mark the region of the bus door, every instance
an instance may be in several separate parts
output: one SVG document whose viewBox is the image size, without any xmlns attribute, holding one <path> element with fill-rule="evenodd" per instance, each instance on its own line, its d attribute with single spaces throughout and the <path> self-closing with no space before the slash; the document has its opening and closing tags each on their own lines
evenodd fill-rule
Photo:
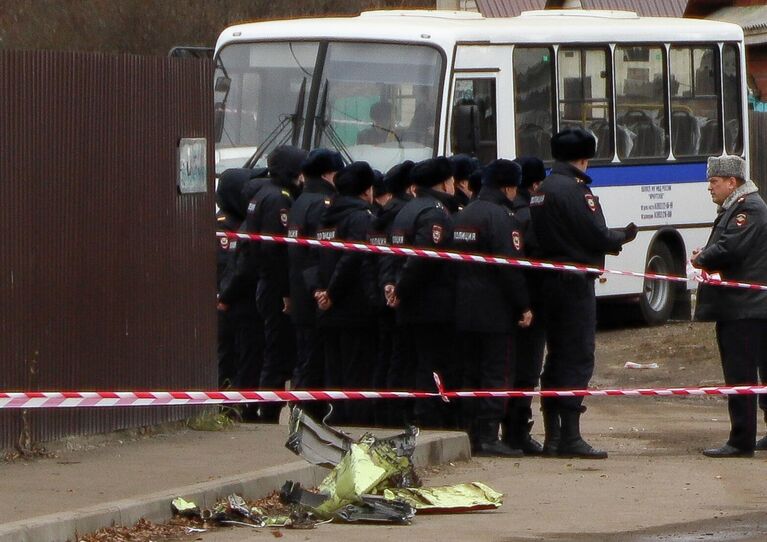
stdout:
<svg viewBox="0 0 767 542">
<path fill-rule="evenodd" d="M 449 118 L 445 154 L 467 154 L 477 157 L 483 165 L 499 157 L 513 158 L 512 114 L 511 103 L 510 48 L 505 46 L 492 46 L 460 45 L 457 49 L 450 90 L 450 106 L 448 110 Z"/>
</svg>

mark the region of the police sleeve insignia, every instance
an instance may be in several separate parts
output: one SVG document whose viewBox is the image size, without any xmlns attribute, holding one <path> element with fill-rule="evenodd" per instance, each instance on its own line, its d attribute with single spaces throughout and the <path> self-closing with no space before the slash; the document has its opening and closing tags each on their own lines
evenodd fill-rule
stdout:
<svg viewBox="0 0 767 542">
<path fill-rule="evenodd" d="M 434 244 L 438 244 L 442 241 L 443 235 L 443 227 L 437 224 L 432 225 L 432 239 L 434 243 Z"/>
<path fill-rule="evenodd" d="M 589 208 L 592 212 L 596 212 L 597 208 L 596 200 L 592 194 L 586 194 L 585 196 L 586 202 Z"/>
<path fill-rule="evenodd" d="M 736 215 L 735 220 L 735 225 L 738 227 L 744 227 L 748 222 L 747 215 L 744 213 L 740 213 Z"/>
</svg>

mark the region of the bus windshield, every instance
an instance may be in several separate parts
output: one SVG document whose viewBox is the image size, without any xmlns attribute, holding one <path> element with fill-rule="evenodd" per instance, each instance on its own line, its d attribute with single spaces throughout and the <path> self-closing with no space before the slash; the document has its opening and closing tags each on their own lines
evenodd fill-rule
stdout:
<svg viewBox="0 0 767 542">
<path fill-rule="evenodd" d="M 264 165 L 269 151 L 279 144 L 292 144 L 309 148 L 324 147 L 339 150 L 347 161 L 364 160 L 382 171 L 406 159 L 417 161 L 434 155 L 439 92 L 442 69 L 442 56 L 435 48 L 414 45 L 347 42 L 304 42 L 287 42 L 232 44 L 222 49 L 217 60 L 216 84 L 217 144 L 217 172 L 244 165 L 251 157 L 259 158 L 254 165 Z"/>
</svg>

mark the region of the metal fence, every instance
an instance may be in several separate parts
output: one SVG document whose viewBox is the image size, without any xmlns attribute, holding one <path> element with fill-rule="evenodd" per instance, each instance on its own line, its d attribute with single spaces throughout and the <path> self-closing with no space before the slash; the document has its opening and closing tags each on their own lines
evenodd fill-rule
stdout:
<svg viewBox="0 0 767 542">
<path fill-rule="evenodd" d="M 215 260 L 212 125 L 212 65 L 200 60 L 71 53 L 0 51 L 0 355 L 0 390 L 119 390 L 211 388 L 215 383 Z M 189 408 L 148 408 L 30 412 L 0 411 L 0 449 L 69 435 L 101 432 L 174 420 L 190 414 Z M 181 137 L 207 137 L 207 193 L 181 195 L 176 188 L 178 143 Z"/>
<path fill-rule="evenodd" d="M 761 112 L 749 111 L 750 151 L 750 166 L 752 179 L 758 185 L 764 198 L 764 192 L 767 188 L 767 146 L 767 112 Z"/>
</svg>

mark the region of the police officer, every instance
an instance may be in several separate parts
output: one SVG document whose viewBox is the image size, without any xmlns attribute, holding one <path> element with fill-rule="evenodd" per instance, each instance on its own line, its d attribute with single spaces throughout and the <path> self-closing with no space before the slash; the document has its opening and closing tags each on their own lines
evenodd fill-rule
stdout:
<svg viewBox="0 0 767 542">
<path fill-rule="evenodd" d="M 421 258 L 407 257 L 394 278 L 395 284 L 387 289 L 387 303 L 397 309 L 397 321 L 407 345 L 404 349 L 414 370 L 414 381 L 408 383 L 410 389 L 435 390 L 432 372 L 440 372 L 446 387 L 455 389 L 460 383 L 460 372 L 456 365 L 451 341 L 453 324 L 455 286 L 454 271 L 448 262 Z M 410 179 L 416 186 L 416 197 L 405 205 L 394 220 L 392 228 L 392 244 L 436 248 L 447 248 L 452 238 L 452 215 L 458 208 L 453 198 L 454 188 L 451 166 L 447 158 L 439 157 L 418 162 L 410 172 Z M 414 414 L 416 425 L 434 427 L 441 426 L 454 427 L 458 425 L 457 413 L 452 405 L 446 408 L 440 399 L 415 401 Z"/>
<path fill-rule="evenodd" d="M 407 361 L 406 348 L 396 323 L 396 310 L 386 304 L 386 292 L 393 290 L 398 271 L 404 263 L 404 258 L 391 255 L 381 255 L 377 257 L 378 271 L 378 283 L 383 304 L 379 311 L 378 363 L 374 377 L 374 385 L 380 389 L 395 389 L 407 387 L 409 383 L 414 381 L 412 367 Z M 392 228 L 395 218 L 406 204 L 413 199 L 410 172 L 414 165 L 413 161 L 407 160 L 392 167 L 384 176 L 384 182 L 392 196 L 373 220 L 370 242 L 374 244 L 389 245 L 391 241 Z M 394 426 L 401 426 L 407 419 L 405 402 L 400 400 L 390 400 L 386 408 L 381 408 L 384 420 L 376 419 L 377 422 Z"/>
<path fill-rule="evenodd" d="M 737 156 L 709 157 L 707 166 L 708 188 L 712 199 L 718 206 L 718 213 L 711 235 L 704 249 L 694 251 L 691 260 L 692 265 L 709 273 L 720 273 L 722 280 L 767 284 L 767 207 L 757 192 L 757 187 L 750 181 L 746 162 Z M 767 374 L 767 291 L 730 288 L 702 283 L 699 287 L 695 317 L 699 320 L 716 322 L 716 334 L 726 386 L 755 385 L 759 371 L 763 380 Z M 728 402 L 731 429 L 728 441 L 721 447 L 703 450 L 705 456 L 717 458 L 753 456 L 757 431 L 757 400 L 755 395 L 729 395 Z M 767 438 L 759 440 L 762 450 Z"/>
<path fill-rule="evenodd" d="M 320 254 L 318 282 L 313 293 L 319 310 L 318 322 L 325 346 L 325 385 L 330 389 L 370 389 L 374 365 L 375 331 L 375 315 L 374 300 L 376 293 L 375 264 L 371 255 L 354 251 L 341 251 L 322 248 Z M 367 162 L 355 162 L 339 171 L 334 181 L 339 194 L 323 214 L 317 234 L 317 239 L 332 240 L 366 241 L 370 228 L 374 174 Z M 334 423 L 370 424 L 369 407 L 365 402 L 352 402 L 346 401 L 334 411 L 331 418 Z"/>
<path fill-rule="evenodd" d="M 260 378 L 260 388 L 265 389 L 282 389 L 290 376 L 294 365 L 295 355 L 294 336 L 290 320 L 289 275 L 289 264 L 287 246 L 279 243 L 262 242 L 250 244 L 253 250 L 251 256 L 255 261 L 254 267 L 258 269 L 259 278 L 256 295 L 257 306 L 264 322 L 264 361 Z M 287 235 L 288 215 L 299 186 L 300 167 L 307 153 L 300 149 L 290 146 L 279 146 L 271 152 L 267 158 L 269 180 L 261 184 L 249 204 L 246 222 L 247 232 L 252 233 Z M 261 404 L 261 421 L 277 423 L 281 404 Z"/>
<path fill-rule="evenodd" d="M 542 259 L 603 267 L 606 253 L 618 254 L 624 243 L 635 239 L 637 229 L 633 223 L 622 229 L 607 229 L 599 200 L 590 190 L 591 179 L 586 173 L 589 161 L 596 153 L 596 140 L 592 134 L 581 128 L 564 129 L 551 138 L 551 149 L 555 162 L 550 173 L 531 200 L 531 216 Z M 586 388 L 593 373 L 596 318 L 596 304 L 593 273 L 545 272 L 542 285 L 544 296 L 547 351 L 541 382 L 544 389 Z M 607 458 L 606 452 L 592 448 L 580 435 L 580 416 L 585 410 L 580 397 L 545 398 L 542 403 L 545 432 L 544 453 L 564 457 Z"/>
<path fill-rule="evenodd" d="M 522 390 L 533 390 L 538 386 L 543 362 L 545 342 L 545 328 L 542 316 L 543 312 L 541 300 L 541 272 L 534 270 L 524 272 L 533 314 L 537 316 L 528 328 L 516 328 L 513 344 L 512 366 L 514 367 L 512 388 Z M 543 161 L 534 157 L 519 157 L 513 161 L 520 165 L 522 172 L 522 181 L 515 198 L 511 204 L 512 214 L 523 232 L 523 253 L 526 258 L 537 258 L 537 244 L 530 220 L 529 204 L 532 193 L 535 193 L 546 175 Z M 522 450 L 525 455 L 541 455 L 543 446 L 529 435 L 533 425 L 532 397 L 515 397 L 509 399 L 503 425 L 504 441 L 512 448 Z"/>
<path fill-rule="evenodd" d="M 290 290 L 291 308 L 290 315 L 295 329 L 296 341 L 296 364 L 291 381 L 292 389 L 320 389 L 324 384 L 324 348 L 316 328 L 316 303 L 306 284 L 305 275 L 308 269 L 318 266 L 318 251 L 309 247 L 289 244 L 288 249 L 290 264 Z M 311 151 L 302 166 L 304 181 L 302 193 L 293 204 L 289 212 L 287 233 L 288 237 L 315 238 L 318 227 L 324 210 L 329 207 L 336 192 L 334 182 L 336 172 L 345 166 L 340 153 L 326 149 L 316 149 Z M 307 404 L 310 410 L 319 413 L 312 403 Z"/>
<path fill-rule="evenodd" d="M 463 208 L 467 206 L 473 197 L 477 196 L 478 190 L 472 191 L 469 181 L 470 175 L 479 168 L 479 163 L 477 159 L 465 154 L 458 154 L 449 157 L 453 174 L 455 186 L 455 198 L 459 208 Z"/>
<path fill-rule="evenodd" d="M 374 216 L 377 216 L 383 209 L 386 204 L 391 199 L 392 195 L 388 187 L 385 182 L 383 173 L 374 168 L 373 201 L 371 208 Z"/>
<path fill-rule="evenodd" d="M 216 192 L 217 202 L 219 209 L 217 213 L 217 231 L 238 231 L 245 217 L 246 207 L 242 193 L 245 184 L 250 178 L 252 170 L 236 168 L 225 171 L 221 176 L 218 183 Z M 238 362 L 236 345 L 237 335 L 236 319 L 225 304 L 220 304 L 218 314 L 218 341 L 217 345 L 218 361 L 218 378 L 219 388 L 230 387 L 236 373 Z M 217 264 L 217 291 L 220 293 L 226 270 L 229 260 L 235 257 L 238 241 L 220 236 L 219 241 Z"/>
<path fill-rule="evenodd" d="M 520 269 L 506 266 L 478 265 L 466 262 L 458 264 L 458 285 L 456 299 L 456 327 L 460 334 L 460 349 L 462 360 L 463 387 L 467 389 L 506 389 L 509 384 L 507 374 L 511 333 L 516 326 L 529 327 L 533 317 L 523 274 Z M 522 173 L 519 165 L 509 160 L 498 159 L 484 167 L 483 186 L 476 199 L 455 216 L 453 236 L 454 248 L 463 252 L 488 254 L 515 257 L 521 257 L 523 231 L 506 204 L 514 200 Z M 504 415 L 506 400 L 494 398 L 468 399 L 462 403 L 465 424 L 474 444 L 474 452 L 478 455 L 518 457 L 523 455 L 521 450 L 511 448 L 499 439 L 500 423 Z"/>
</svg>

